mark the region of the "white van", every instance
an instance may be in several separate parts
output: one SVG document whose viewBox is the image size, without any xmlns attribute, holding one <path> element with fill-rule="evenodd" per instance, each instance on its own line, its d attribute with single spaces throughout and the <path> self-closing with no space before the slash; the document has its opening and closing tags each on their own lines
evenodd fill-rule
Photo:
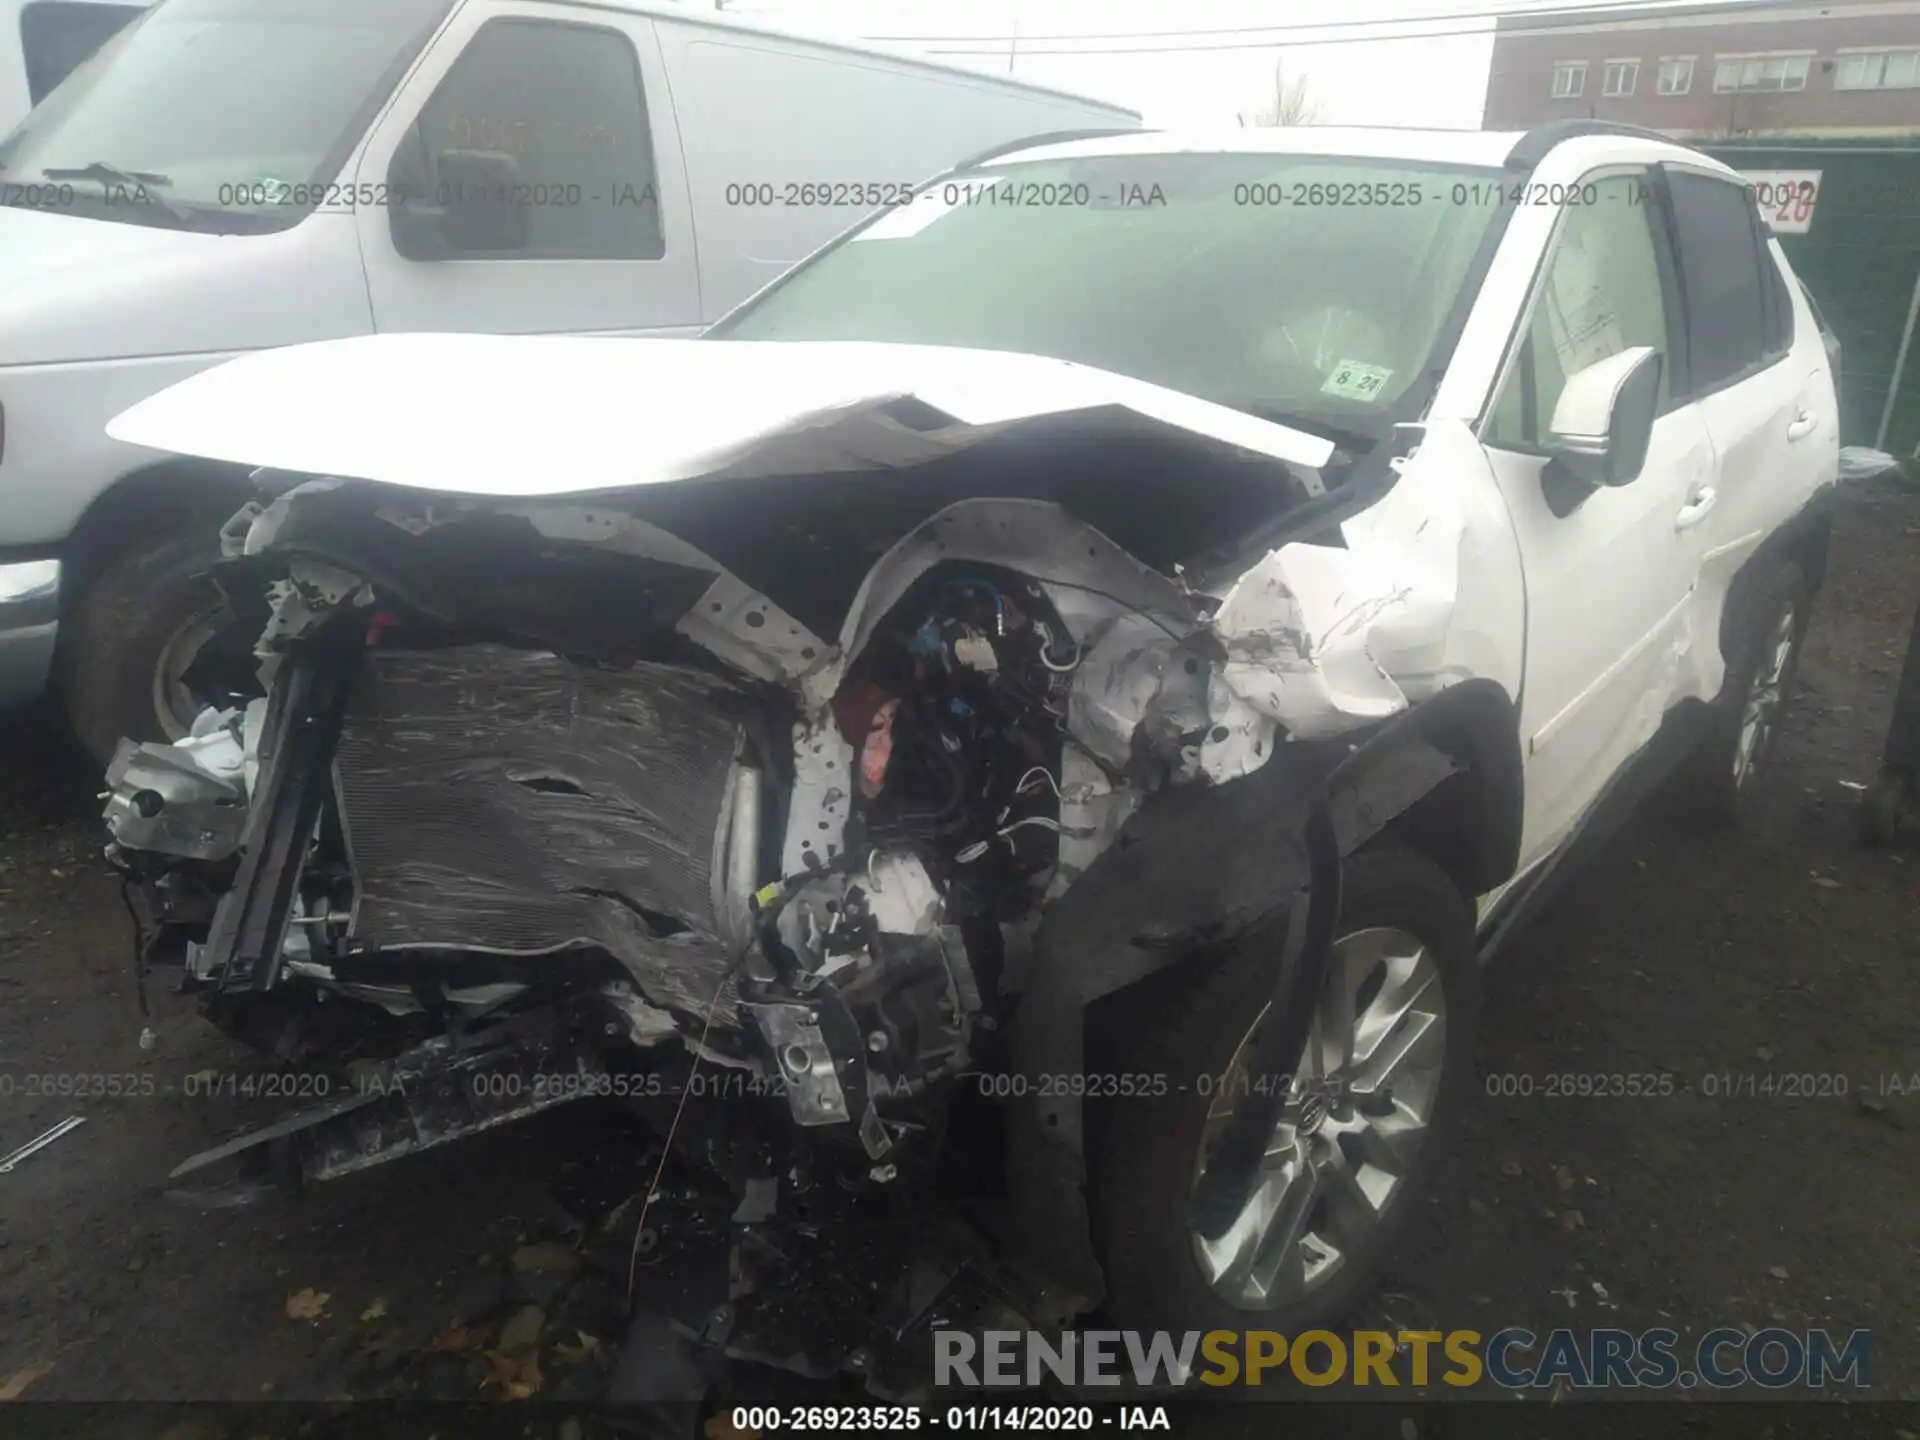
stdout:
<svg viewBox="0 0 1920 1440">
<path fill-rule="evenodd" d="M 107 40 L 149 7 L 154 0 L 0 0 L 0 135 L 13 128 L 26 113 Z"/>
<path fill-rule="evenodd" d="M 637 0 L 164 0 L 121 29 L 0 141 L 0 704 L 28 699 L 55 677 L 81 739 L 103 756 L 121 735 L 177 735 L 198 707 L 192 696 L 241 684 L 250 662 L 206 642 L 219 631 L 220 600 L 207 577 L 220 525 L 251 493 L 246 473 L 179 461 L 108 439 L 107 419 L 187 374 L 247 350 L 382 331 L 692 334 L 859 218 L 961 161 L 1032 135 L 1139 128 L 1137 114 L 1102 102 L 912 57 L 777 32 L 705 11 Z M 487 426 L 483 412 L 443 416 L 447 426 Z"/>
</svg>

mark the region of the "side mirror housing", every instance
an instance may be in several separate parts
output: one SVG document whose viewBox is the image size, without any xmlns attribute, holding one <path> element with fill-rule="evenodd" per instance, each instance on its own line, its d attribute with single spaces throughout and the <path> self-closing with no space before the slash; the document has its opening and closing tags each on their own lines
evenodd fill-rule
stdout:
<svg viewBox="0 0 1920 1440">
<path fill-rule="evenodd" d="M 1623 486 L 1635 480 L 1643 467 L 1658 406 L 1663 355 L 1652 347 L 1636 345 L 1584 368 L 1569 376 L 1555 407 L 1546 442 L 1550 456 L 1549 469 L 1562 479 L 1588 489 Z"/>
<path fill-rule="evenodd" d="M 389 223 L 396 250 L 408 260 L 426 261 L 523 251 L 528 241 L 527 211 L 519 193 L 523 175 L 514 156 L 497 151 L 445 150 L 432 155 L 430 164 L 416 131 L 397 151 L 388 173 Z"/>
</svg>

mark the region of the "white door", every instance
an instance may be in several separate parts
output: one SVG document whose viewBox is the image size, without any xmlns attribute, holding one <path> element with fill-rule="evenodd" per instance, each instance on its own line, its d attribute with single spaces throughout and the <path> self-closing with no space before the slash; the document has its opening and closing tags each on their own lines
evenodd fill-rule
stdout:
<svg viewBox="0 0 1920 1440">
<path fill-rule="evenodd" d="M 1683 386 L 1699 405 L 1719 461 L 1711 495 L 1695 505 L 1682 541 L 1683 563 L 1696 574 L 1690 628 L 1695 690 L 1702 699 L 1717 695 L 1724 668 L 1718 635 L 1727 586 L 1761 542 L 1838 470 L 1838 419 L 1823 339 L 1798 284 L 1790 279 L 1744 185 L 1737 177 L 1667 166 L 1678 254 L 1684 283 L 1688 338 Z"/>
<path fill-rule="evenodd" d="M 1675 652 L 1688 592 L 1676 522 L 1689 494 L 1712 485 L 1716 457 L 1698 404 L 1675 403 L 1663 378 L 1661 404 L 1643 469 L 1630 484 L 1586 492 L 1557 483 L 1546 471 L 1544 440 L 1567 375 L 1631 346 L 1648 345 L 1670 356 L 1673 291 L 1643 172 L 1618 170 L 1586 176 L 1592 201 L 1563 210 L 1503 381 L 1480 433 L 1514 524 L 1527 588 L 1525 667 L 1519 703 L 1526 786 L 1521 869 L 1541 859 L 1566 837 L 1608 782 L 1652 736 L 1674 694 Z"/>
<path fill-rule="evenodd" d="M 691 333 L 700 323 L 698 266 L 676 121 L 651 19 L 614 10 L 503 0 L 473 0 L 456 14 L 379 120 L 357 167 L 358 192 L 387 200 L 358 210 L 358 225 L 376 328 L 382 331 L 585 332 Z M 385 189 L 397 153 L 411 194 L 427 205 L 514 207 L 517 239 L 510 249 L 495 241 L 432 258 L 407 258 L 395 238 L 396 209 L 409 201 Z"/>
</svg>

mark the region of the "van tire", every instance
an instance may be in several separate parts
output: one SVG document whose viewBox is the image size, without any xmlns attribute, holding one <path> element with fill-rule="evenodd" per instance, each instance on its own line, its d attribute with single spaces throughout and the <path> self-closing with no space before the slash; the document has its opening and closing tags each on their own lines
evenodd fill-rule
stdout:
<svg viewBox="0 0 1920 1440">
<path fill-rule="evenodd" d="M 62 624 L 58 681 L 66 714 L 80 742 L 103 767 L 110 760 L 122 736 L 144 741 L 179 738 L 191 717 L 177 704 L 163 714 L 156 677 L 162 661 L 179 662 L 178 648 L 196 629 L 217 627 L 227 610 L 210 572 L 221 557 L 217 523 L 166 534 L 111 556 L 94 575 Z"/>
</svg>

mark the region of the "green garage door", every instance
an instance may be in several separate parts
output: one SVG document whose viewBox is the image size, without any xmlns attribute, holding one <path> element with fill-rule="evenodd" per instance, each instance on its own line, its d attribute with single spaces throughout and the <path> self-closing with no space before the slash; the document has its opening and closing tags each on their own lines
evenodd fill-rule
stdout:
<svg viewBox="0 0 1920 1440">
<path fill-rule="evenodd" d="M 1713 143 L 1702 146 L 1724 162 L 1754 177 L 1818 171 L 1819 179 L 1812 210 L 1799 217 L 1787 206 L 1780 240 L 1794 268 L 1811 291 L 1842 345 L 1841 406 L 1843 444 L 1875 445 L 1884 416 L 1887 425 L 1883 448 L 1905 457 L 1920 451 L 1920 335 L 1912 338 L 1890 412 L 1886 402 L 1904 340 L 1912 326 L 1916 283 L 1920 281 L 1920 142 L 1867 140 L 1755 144 Z"/>
</svg>

